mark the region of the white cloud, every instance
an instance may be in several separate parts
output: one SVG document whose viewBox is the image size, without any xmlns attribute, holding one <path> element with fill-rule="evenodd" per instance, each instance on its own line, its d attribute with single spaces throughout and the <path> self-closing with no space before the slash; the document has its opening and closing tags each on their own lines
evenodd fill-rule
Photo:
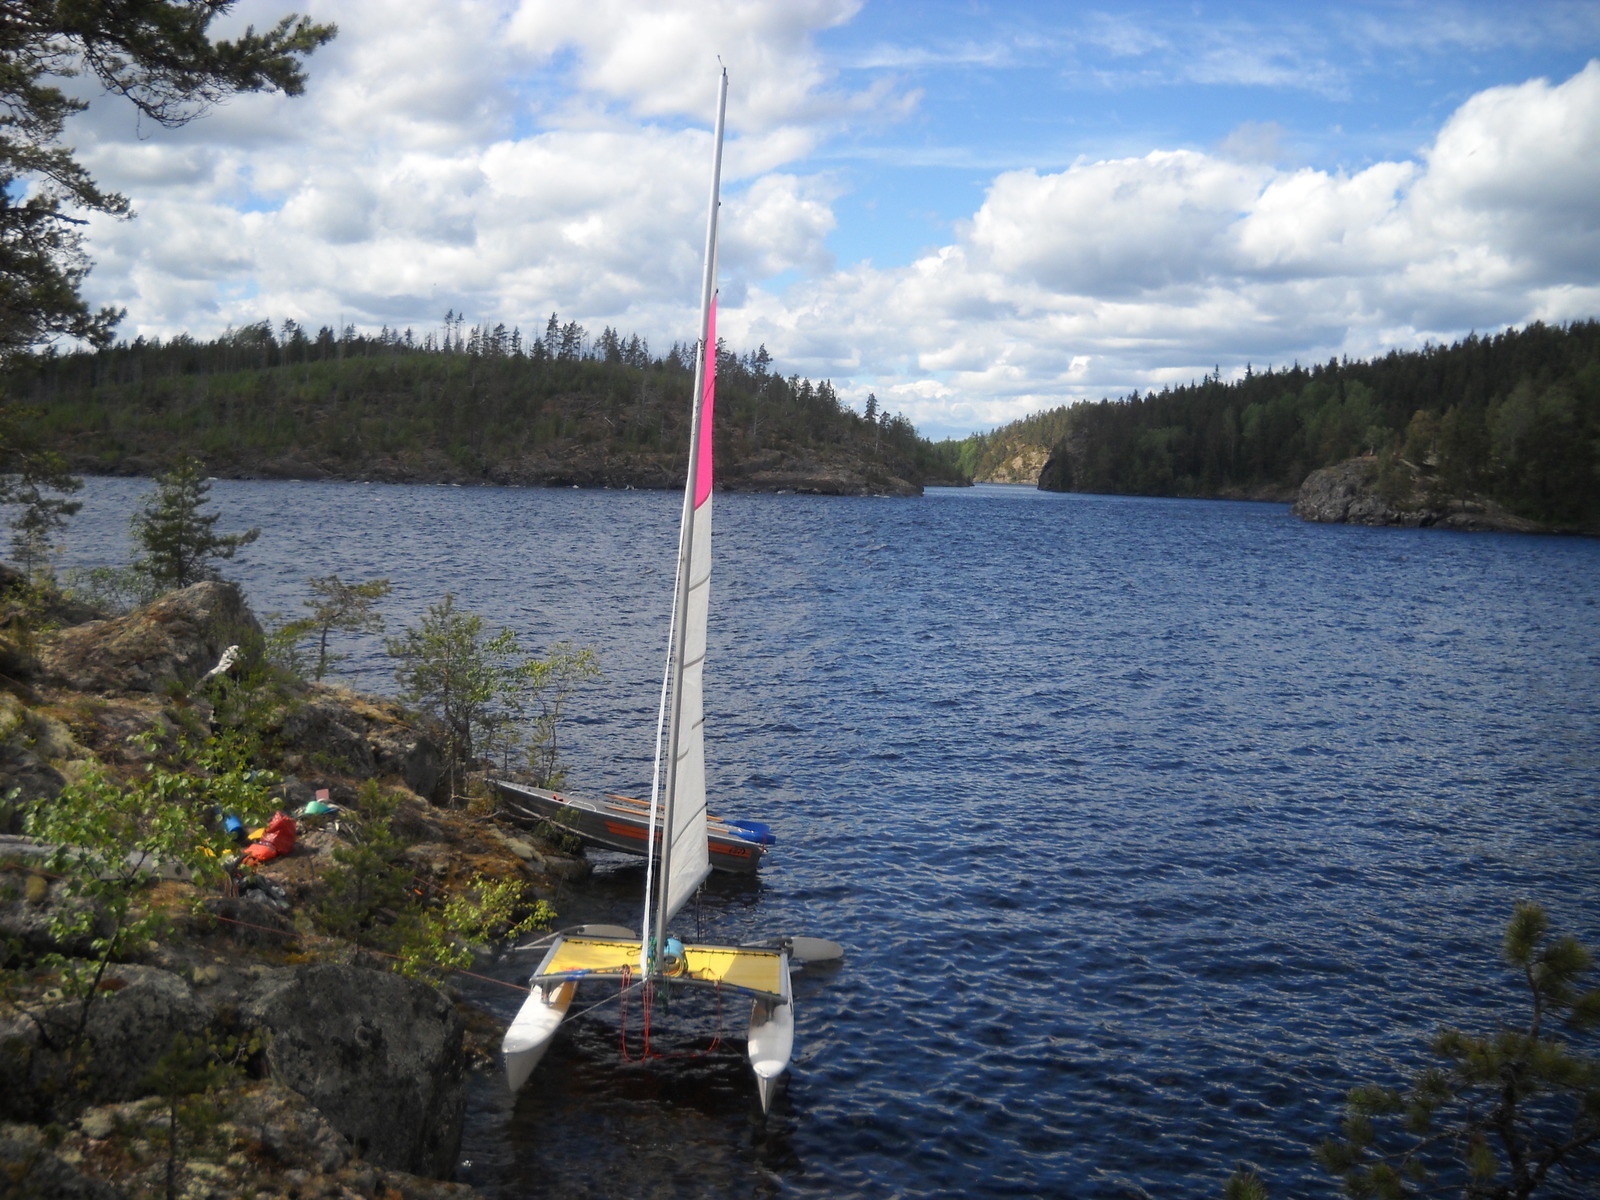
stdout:
<svg viewBox="0 0 1600 1200">
<path fill-rule="evenodd" d="M 809 38 L 853 14 L 857 4 L 828 0 L 788 4 L 657 5 L 454 2 L 385 0 L 364 4 L 313 3 L 313 15 L 340 22 L 341 36 L 312 59 L 306 97 L 241 96 L 179 131 L 141 129 L 124 108 L 102 100 L 74 130 L 86 160 L 105 184 L 127 190 L 142 216 L 127 226 L 95 225 L 94 299 L 128 306 L 127 333 L 214 332 L 225 324 L 290 315 L 331 322 L 337 313 L 307 311 L 321 301 L 357 324 L 432 323 L 448 305 L 485 319 L 540 320 L 553 308 L 593 325 L 610 321 L 665 342 L 690 330 L 698 281 L 717 51 L 744 75 L 731 105 L 725 168 L 722 260 L 730 299 L 750 280 L 792 270 L 827 272 L 836 185 L 823 176 L 783 170 L 810 152 L 824 129 L 876 105 L 904 105 L 883 83 L 858 92 L 838 88 Z M 161 288 L 157 304 L 151 281 L 169 272 L 185 279 L 215 279 L 214 294 Z M 270 0 L 248 0 L 230 20 L 263 24 L 277 13 Z M 528 50 L 535 45 L 548 64 L 542 82 L 528 75 Z"/>
<path fill-rule="evenodd" d="M 1541 81 L 1482 92 L 1460 107 L 1418 161 L 1381 162 L 1353 175 L 1244 165 L 1192 151 L 1156 151 L 1140 158 L 1078 163 L 1061 173 L 1007 172 L 996 178 L 960 240 L 902 270 L 842 274 L 785 297 L 826 328 L 851 330 L 850 355 L 869 365 L 849 389 L 905 397 L 914 420 L 951 421 L 960 415 L 1005 411 L 1011 417 L 1068 400 L 1193 379 L 1214 365 L 1372 353 L 1536 319 L 1564 320 L 1594 315 L 1600 270 L 1600 62 L 1558 86 Z M 776 333 L 768 343 L 781 358 L 794 345 Z M 934 378 L 937 386 L 905 386 L 918 373 Z"/>
<path fill-rule="evenodd" d="M 999 175 L 972 224 L 970 242 L 996 269 L 1069 295 L 1122 295 L 1193 278 L 1216 256 L 1218 240 L 1259 191 L 1266 171 L 1188 151 L 1154 152 L 1142 159 L 1080 164 L 1060 174 L 1041 176 L 1030 170 Z"/>
<path fill-rule="evenodd" d="M 1600 269 L 1600 62 L 1592 62 L 1584 70 L 1558 86 L 1539 79 L 1520 86 L 1493 88 L 1471 98 L 1448 120 L 1427 156 L 1427 174 L 1417 187 L 1415 199 L 1419 214 L 1441 244 L 1494 245 L 1509 257 L 1516 274 L 1537 283 L 1555 283 L 1580 270 L 1592 278 Z"/>
<path fill-rule="evenodd" d="M 688 116 L 701 120 L 714 93 L 712 75 L 693 66 L 719 59 L 744 82 L 730 106 L 740 126 L 755 131 L 859 111 L 862 98 L 831 89 L 828 69 L 810 43 L 817 32 L 847 22 L 859 9 L 863 0 L 789 0 L 776 4 L 736 0 L 707 0 L 692 4 L 640 4 L 633 0 L 595 0 L 583 5 L 524 0 L 509 25 L 509 41 L 527 53 L 548 57 L 565 48 L 576 47 L 581 57 L 576 79 L 586 90 L 624 101 L 638 117 Z"/>
<path fill-rule="evenodd" d="M 1565 80 L 1486 89 L 1461 104 L 1422 151 L 1348 172 L 1276 167 L 1281 129 L 1246 122 L 1214 153 L 1156 146 L 1136 155 L 997 174 L 949 242 L 900 267 L 836 261 L 829 248 L 849 179 L 813 168 L 807 157 L 843 127 L 902 119 L 917 101 L 894 77 L 858 63 L 847 87 L 818 38 L 855 16 L 858 0 L 555 3 L 505 0 L 319 0 L 310 11 L 342 24 L 341 38 L 312 59 L 307 97 L 244 96 L 178 132 L 143 130 L 111 101 L 98 102 L 72 135 L 102 182 L 130 194 L 138 219 L 91 224 L 90 300 L 127 306 L 126 334 L 207 334 L 261 318 L 434 328 L 447 306 L 476 319 L 541 326 L 548 313 L 641 333 L 659 348 L 691 334 L 698 287 L 717 53 L 733 75 L 722 216 L 722 333 L 739 348 L 765 343 L 783 369 L 833 379 L 847 397 L 877 396 L 936 433 L 986 425 L 1074 399 L 1187 380 L 1212 367 L 1379 351 L 1506 324 L 1594 315 L 1600 304 L 1600 62 Z M 1166 32 L 1108 19 L 1090 31 L 1106 49 L 1132 59 L 1169 51 Z M 1269 43 L 1237 75 L 1292 64 L 1291 47 Z M 237 15 L 264 24 L 280 5 L 252 0 Z M 1223 28 L 1195 68 L 1239 35 Z"/>
</svg>

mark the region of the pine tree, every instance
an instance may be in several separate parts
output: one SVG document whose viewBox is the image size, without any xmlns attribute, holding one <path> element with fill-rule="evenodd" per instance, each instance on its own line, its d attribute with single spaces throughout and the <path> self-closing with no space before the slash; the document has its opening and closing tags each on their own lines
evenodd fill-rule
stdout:
<svg viewBox="0 0 1600 1200">
<path fill-rule="evenodd" d="M 204 474 L 204 464 L 187 455 L 170 472 L 156 477 L 157 491 L 144 498 L 144 505 L 132 520 L 133 535 L 145 556 L 135 565 L 160 588 L 173 589 L 220 577 L 212 561 L 232 559 L 239 548 L 258 539 L 261 530 L 255 527 L 241 534 L 218 535 L 213 530 L 221 515 L 201 511 L 209 499 L 210 485 Z"/>
<path fill-rule="evenodd" d="M 419 627 L 407 627 L 400 637 L 387 639 L 388 653 L 400 661 L 395 673 L 404 697 L 438 720 L 443 728 L 446 771 L 452 796 L 460 794 L 466 772 L 471 769 L 480 753 L 514 718 L 516 689 L 522 655 L 513 631 L 505 629 L 490 637 L 480 615 L 456 608 L 454 594 L 447 593 L 441 602 L 430 606 Z"/>
<path fill-rule="evenodd" d="M 308 633 L 315 632 L 318 636 L 317 656 L 314 668 L 314 678 L 319 681 L 323 679 L 328 667 L 346 656 L 329 652 L 329 634 L 334 630 L 351 633 L 379 633 L 384 629 L 384 617 L 376 609 L 376 603 L 391 594 L 392 586 L 388 577 L 360 583 L 347 583 L 334 574 L 326 577 L 312 577 L 307 581 L 313 597 L 304 602 L 312 616 L 296 624 Z"/>
<path fill-rule="evenodd" d="M 1550 938 L 1547 915 L 1538 904 L 1518 902 L 1503 939 L 1503 958 L 1526 991 L 1530 1009 L 1524 1022 L 1502 1022 L 1495 1031 L 1481 1036 L 1446 1027 L 1433 1040 L 1432 1049 L 1443 1065 L 1419 1072 L 1405 1091 L 1381 1086 L 1360 1086 L 1351 1092 L 1342 1138 L 1325 1140 L 1316 1153 L 1323 1168 L 1341 1176 L 1350 1196 L 1397 1198 L 1447 1193 L 1475 1200 L 1525 1200 L 1552 1177 L 1600 1179 L 1600 1057 L 1582 1051 L 1600 1025 L 1600 988 L 1582 990 L 1580 980 L 1593 969 L 1593 955 L 1573 937 Z M 1558 1021 L 1570 1036 L 1559 1035 Z"/>
<path fill-rule="evenodd" d="M 0 112 L 4 113 L 5 136 L 0 138 L 0 310 L 0 362 L 61 334 L 105 345 L 122 313 L 109 307 L 92 314 L 80 294 L 90 264 L 81 243 L 82 212 L 124 217 L 130 211 L 126 197 L 102 190 L 61 139 L 67 120 L 90 105 L 58 85 L 75 76 L 95 75 L 105 91 L 127 98 L 144 117 L 168 127 L 181 126 L 221 99 L 240 91 L 279 90 L 292 96 L 303 91 L 302 59 L 334 36 L 336 29 L 291 14 L 262 34 L 251 28 L 233 41 L 212 41 L 209 26 L 234 6 L 234 0 L 143 0 L 135 5 L 116 0 L 8 0 L 0 12 Z"/>
</svg>

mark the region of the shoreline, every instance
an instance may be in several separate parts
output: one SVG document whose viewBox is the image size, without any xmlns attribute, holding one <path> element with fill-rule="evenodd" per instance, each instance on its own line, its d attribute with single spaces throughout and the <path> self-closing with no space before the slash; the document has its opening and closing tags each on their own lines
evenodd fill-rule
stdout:
<svg viewBox="0 0 1600 1200">
<path fill-rule="evenodd" d="M 226 481 L 333 483 L 428 486 L 681 492 L 685 481 L 663 471 L 492 471 L 483 474 L 427 469 L 330 470 L 304 463 L 301 469 L 251 468 L 206 464 L 207 477 Z M 841 470 L 810 470 L 770 471 L 718 479 L 717 491 L 727 493 L 782 494 L 895 498 L 919 498 L 926 487 L 970 487 L 971 483 L 950 481 L 913 482 L 897 477 L 871 477 Z M 71 462 L 68 469 L 85 477 L 152 479 L 165 468 L 155 461 L 130 461 L 124 468 L 98 463 Z"/>
</svg>

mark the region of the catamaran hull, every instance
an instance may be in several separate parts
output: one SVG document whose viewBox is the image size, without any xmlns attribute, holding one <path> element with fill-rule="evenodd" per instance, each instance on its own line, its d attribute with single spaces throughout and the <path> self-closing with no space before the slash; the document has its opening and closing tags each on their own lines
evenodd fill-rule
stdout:
<svg viewBox="0 0 1600 1200">
<path fill-rule="evenodd" d="M 763 1113 L 768 1113 L 780 1078 L 791 1061 L 794 1038 L 794 1009 L 788 957 L 785 953 L 781 958 L 781 1002 L 759 997 L 753 1004 L 748 1040 L 748 1055 L 756 1077 Z"/>
<path fill-rule="evenodd" d="M 522 1006 L 502 1041 L 502 1059 L 508 1084 L 513 1094 L 518 1091 L 542 1059 L 570 1006 L 577 986 L 575 981 L 567 981 L 549 990 L 535 988 Z"/>
<path fill-rule="evenodd" d="M 648 854 L 648 832 L 651 828 L 647 813 L 641 815 L 634 804 L 615 798 L 575 797 L 502 780 L 491 781 L 514 816 L 557 824 L 591 845 L 640 856 Z M 714 826 L 708 832 L 709 863 L 713 869 L 737 873 L 751 873 L 758 870 L 765 847 L 735 835 L 719 833 Z M 661 839 L 659 821 L 653 830 L 657 844 Z"/>
</svg>

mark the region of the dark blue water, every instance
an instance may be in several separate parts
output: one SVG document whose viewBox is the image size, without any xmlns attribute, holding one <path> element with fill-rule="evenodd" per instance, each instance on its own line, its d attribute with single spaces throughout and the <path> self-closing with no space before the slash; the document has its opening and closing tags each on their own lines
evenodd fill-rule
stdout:
<svg viewBox="0 0 1600 1200">
<path fill-rule="evenodd" d="M 1214 1196 L 1237 1163 L 1256 1163 L 1280 1196 L 1333 1196 L 1308 1147 L 1336 1129 L 1345 1089 L 1362 1079 L 1400 1080 L 1441 1022 L 1483 1027 L 1514 1011 L 1514 983 L 1497 964 L 1497 938 L 1516 898 L 1540 899 L 1561 927 L 1600 945 L 1600 541 L 1302 525 L 1281 506 L 1074 496 L 983 486 L 907 501 L 720 495 L 706 723 L 714 808 L 772 822 L 782 843 L 757 885 L 715 879 L 693 915 L 703 936 L 809 933 L 845 943 L 846 963 L 797 977 L 797 1059 L 770 1119 L 762 1123 L 739 1043 L 708 1057 L 641 1066 L 621 1061 L 614 1005 L 572 1022 L 516 1103 L 488 1078 L 478 1083 L 466 1148 L 475 1182 L 497 1196 Z M 306 575 L 392 576 L 395 627 L 446 592 L 536 645 L 567 637 L 597 646 L 607 678 L 576 700 L 565 743 L 574 784 L 624 790 L 646 786 L 679 499 L 663 493 L 217 483 L 226 526 L 265 528 L 232 568 L 260 613 L 298 608 Z M 71 540 L 76 561 L 117 558 L 139 482 L 92 480 Z M 642 876 L 626 859 L 607 859 L 590 898 L 566 906 L 570 918 L 635 921 Z M 373 639 L 348 664 L 357 686 L 392 691 L 388 665 Z M 519 1000 L 512 990 L 470 984 L 471 994 L 508 1020 Z M 508 960 L 494 970 L 512 981 L 532 964 Z"/>
</svg>

